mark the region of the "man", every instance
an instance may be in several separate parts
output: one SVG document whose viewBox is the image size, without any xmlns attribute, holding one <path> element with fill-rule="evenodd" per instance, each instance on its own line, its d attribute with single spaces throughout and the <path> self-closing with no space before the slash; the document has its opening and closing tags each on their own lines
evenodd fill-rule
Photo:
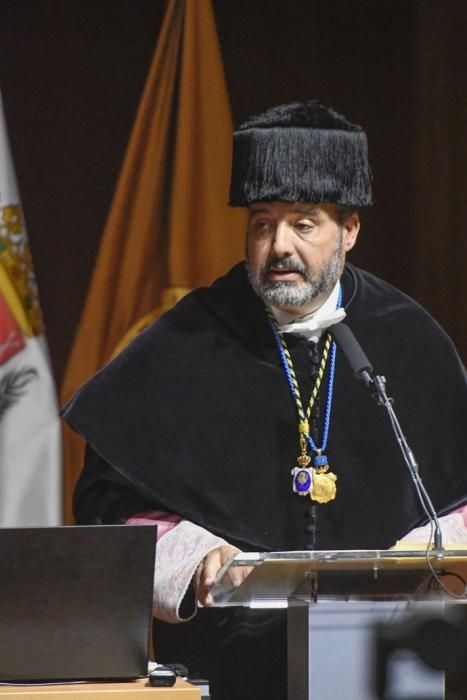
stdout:
<svg viewBox="0 0 467 700">
<path fill-rule="evenodd" d="M 422 476 L 440 515 L 463 504 L 467 496 L 465 419 L 467 406 L 465 372 L 449 339 L 425 311 L 392 286 L 344 262 L 359 233 L 359 208 L 371 205 L 371 182 L 364 131 L 315 101 L 275 108 L 246 122 L 235 133 L 230 204 L 249 208 L 245 264 L 241 263 L 209 288 L 193 291 L 80 390 L 63 412 L 66 420 L 89 440 L 86 464 L 74 498 L 78 523 L 159 521 L 164 534 L 159 544 L 155 592 L 156 614 L 170 622 L 190 615 L 190 580 L 202 605 L 211 604 L 210 589 L 219 567 L 236 551 L 353 548 L 387 548 L 426 519 L 385 415 L 371 399 L 365 386 L 355 381 L 347 363 L 326 330 L 345 317 L 379 373 L 388 377 L 390 394 L 396 398 L 399 417 L 420 464 Z M 200 631 L 191 651 L 194 666 L 213 680 L 213 698 L 285 698 L 285 643 L 282 616 L 202 609 L 191 624 Z M 178 632 L 178 660 L 186 660 L 188 625 L 164 630 L 165 637 Z"/>
</svg>

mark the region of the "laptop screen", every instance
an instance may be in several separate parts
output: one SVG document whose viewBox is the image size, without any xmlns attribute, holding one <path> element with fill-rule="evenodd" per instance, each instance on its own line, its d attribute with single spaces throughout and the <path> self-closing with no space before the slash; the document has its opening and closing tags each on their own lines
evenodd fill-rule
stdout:
<svg viewBox="0 0 467 700">
<path fill-rule="evenodd" d="M 103 525 L 36 528 L 0 529 L 0 682 L 14 682 L 128 679 L 147 674 L 148 653 L 152 616 L 153 581 L 156 540 L 156 526 Z"/>
</svg>

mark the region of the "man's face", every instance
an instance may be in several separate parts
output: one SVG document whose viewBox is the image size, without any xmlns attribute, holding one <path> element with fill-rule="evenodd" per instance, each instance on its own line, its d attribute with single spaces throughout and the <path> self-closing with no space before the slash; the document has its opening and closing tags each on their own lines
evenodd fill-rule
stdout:
<svg viewBox="0 0 467 700">
<path fill-rule="evenodd" d="M 248 275 L 252 286 L 262 299 L 285 311 L 302 314 L 308 313 L 319 307 L 331 292 L 342 272 L 346 254 L 355 244 L 359 228 L 358 214 L 354 213 L 341 225 L 336 218 L 336 206 L 332 204 L 321 204 L 274 202 L 260 203 L 250 205 L 246 247 Z"/>
</svg>

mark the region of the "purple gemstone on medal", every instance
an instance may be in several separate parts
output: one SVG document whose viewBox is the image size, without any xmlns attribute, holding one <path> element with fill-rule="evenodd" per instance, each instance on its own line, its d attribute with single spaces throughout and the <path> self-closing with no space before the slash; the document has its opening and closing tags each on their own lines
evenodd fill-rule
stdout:
<svg viewBox="0 0 467 700">
<path fill-rule="evenodd" d="M 301 493 L 305 493 L 310 490 L 311 484 L 311 476 L 308 470 L 304 469 L 297 472 L 294 478 L 294 485 L 297 492 Z"/>
</svg>

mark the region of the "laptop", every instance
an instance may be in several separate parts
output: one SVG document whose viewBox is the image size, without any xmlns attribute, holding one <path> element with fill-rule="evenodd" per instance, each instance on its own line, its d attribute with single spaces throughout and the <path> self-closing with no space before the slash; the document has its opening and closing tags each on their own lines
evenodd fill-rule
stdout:
<svg viewBox="0 0 467 700">
<path fill-rule="evenodd" d="M 149 642 L 152 622 L 152 600 L 156 537 L 156 526 L 99 525 L 0 529 L 0 682 L 60 682 L 94 680 L 128 680 L 147 675 Z"/>
</svg>

